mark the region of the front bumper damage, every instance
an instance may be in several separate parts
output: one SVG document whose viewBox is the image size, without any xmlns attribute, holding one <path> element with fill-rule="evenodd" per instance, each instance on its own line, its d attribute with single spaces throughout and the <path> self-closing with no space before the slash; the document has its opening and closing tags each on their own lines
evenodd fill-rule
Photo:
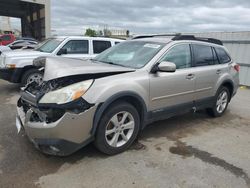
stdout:
<svg viewBox="0 0 250 188">
<path fill-rule="evenodd" d="M 21 97 L 18 102 L 17 109 L 17 117 L 16 121 L 24 130 L 30 140 L 38 149 L 47 154 L 63 156 L 69 155 L 74 152 L 86 145 L 93 140 L 91 133 L 94 115 L 96 110 L 96 106 L 88 104 L 88 103 L 81 98 L 73 103 L 65 105 L 52 105 L 40 106 L 35 103 L 35 97 L 30 94 L 26 92 L 21 92 Z M 83 104 L 83 103 L 87 103 L 84 107 L 80 108 Z"/>
</svg>

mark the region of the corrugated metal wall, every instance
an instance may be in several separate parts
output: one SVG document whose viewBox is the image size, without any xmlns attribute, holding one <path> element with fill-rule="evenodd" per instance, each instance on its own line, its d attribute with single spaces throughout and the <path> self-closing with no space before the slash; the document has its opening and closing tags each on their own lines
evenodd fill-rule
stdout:
<svg viewBox="0 0 250 188">
<path fill-rule="evenodd" d="M 189 33 L 187 34 L 192 34 L 198 37 L 207 37 L 216 38 L 222 40 L 224 44 L 230 52 L 231 55 L 235 62 L 239 63 L 241 65 L 240 72 L 240 84 L 250 86 L 250 31 L 248 32 L 219 32 L 199 33 Z"/>
</svg>

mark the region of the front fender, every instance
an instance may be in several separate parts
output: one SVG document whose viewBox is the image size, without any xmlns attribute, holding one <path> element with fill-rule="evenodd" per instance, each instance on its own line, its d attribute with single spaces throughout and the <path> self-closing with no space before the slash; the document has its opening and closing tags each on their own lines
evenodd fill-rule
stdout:
<svg viewBox="0 0 250 188">
<path fill-rule="evenodd" d="M 103 103 L 99 105 L 101 106 L 96 110 L 94 117 L 93 124 L 93 126 L 91 131 L 91 135 L 94 135 L 98 126 L 98 124 L 104 112 L 113 102 L 123 98 L 126 97 L 132 97 L 140 101 L 140 105 L 142 106 L 142 111 L 140 112 L 143 118 L 141 123 L 142 123 L 143 126 L 146 121 L 146 119 L 147 109 L 145 101 L 136 93 L 129 91 L 124 91 L 119 93 L 118 93 L 112 96 Z"/>
<path fill-rule="evenodd" d="M 148 72 L 133 72 L 120 74 L 106 77 L 95 80 L 92 86 L 83 97 L 86 101 L 92 104 L 98 105 L 99 107 L 96 113 L 93 123 L 93 134 L 95 131 L 98 123 L 102 115 L 105 110 L 111 103 L 120 98 L 125 97 L 132 97 L 139 101 L 141 106 L 143 107 L 143 117 L 147 116 L 146 115 L 147 109 L 149 109 L 149 83 Z"/>
</svg>

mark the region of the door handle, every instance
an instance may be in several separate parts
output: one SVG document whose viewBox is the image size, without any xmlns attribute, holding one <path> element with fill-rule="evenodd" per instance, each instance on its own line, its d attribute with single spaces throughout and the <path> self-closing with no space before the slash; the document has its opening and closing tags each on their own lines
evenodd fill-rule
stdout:
<svg viewBox="0 0 250 188">
<path fill-rule="evenodd" d="M 186 77 L 186 79 L 191 80 L 196 76 L 193 74 L 188 74 Z"/>
<path fill-rule="evenodd" d="M 220 69 L 216 71 L 216 74 L 221 74 L 221 70 Z"/>
</svg>

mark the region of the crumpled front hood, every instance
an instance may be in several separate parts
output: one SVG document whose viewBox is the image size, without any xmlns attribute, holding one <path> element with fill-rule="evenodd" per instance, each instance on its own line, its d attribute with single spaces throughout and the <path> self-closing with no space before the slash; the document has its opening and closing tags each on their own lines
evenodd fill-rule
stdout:
<svg viewBox="0 0 250 188">
<path fill-rule="evenodd" d="M 90 75 L 102 73 L 111 73 L 128 72 L 135 71 L 135 69 L 131 68 L 129 68 L 113 65 L 102 63 L 94 62 L 90 60 L 82 61 L 84 60 L 73 59 L 58 57 L 48 57 L 46 59 L 44 75 L 44 81 L 47 81 L 55 79 L 69 76 L 82 75 Z"/>
<path fill-rule="evenodd" d="M 29 50 L 12 50 L 10 51 L 4 51 L 3 54 L 7 57 L 33 57 L 44 56 L 49 55 L 49 53 L 39 52 L 41 51 Z"/>
</svg>

